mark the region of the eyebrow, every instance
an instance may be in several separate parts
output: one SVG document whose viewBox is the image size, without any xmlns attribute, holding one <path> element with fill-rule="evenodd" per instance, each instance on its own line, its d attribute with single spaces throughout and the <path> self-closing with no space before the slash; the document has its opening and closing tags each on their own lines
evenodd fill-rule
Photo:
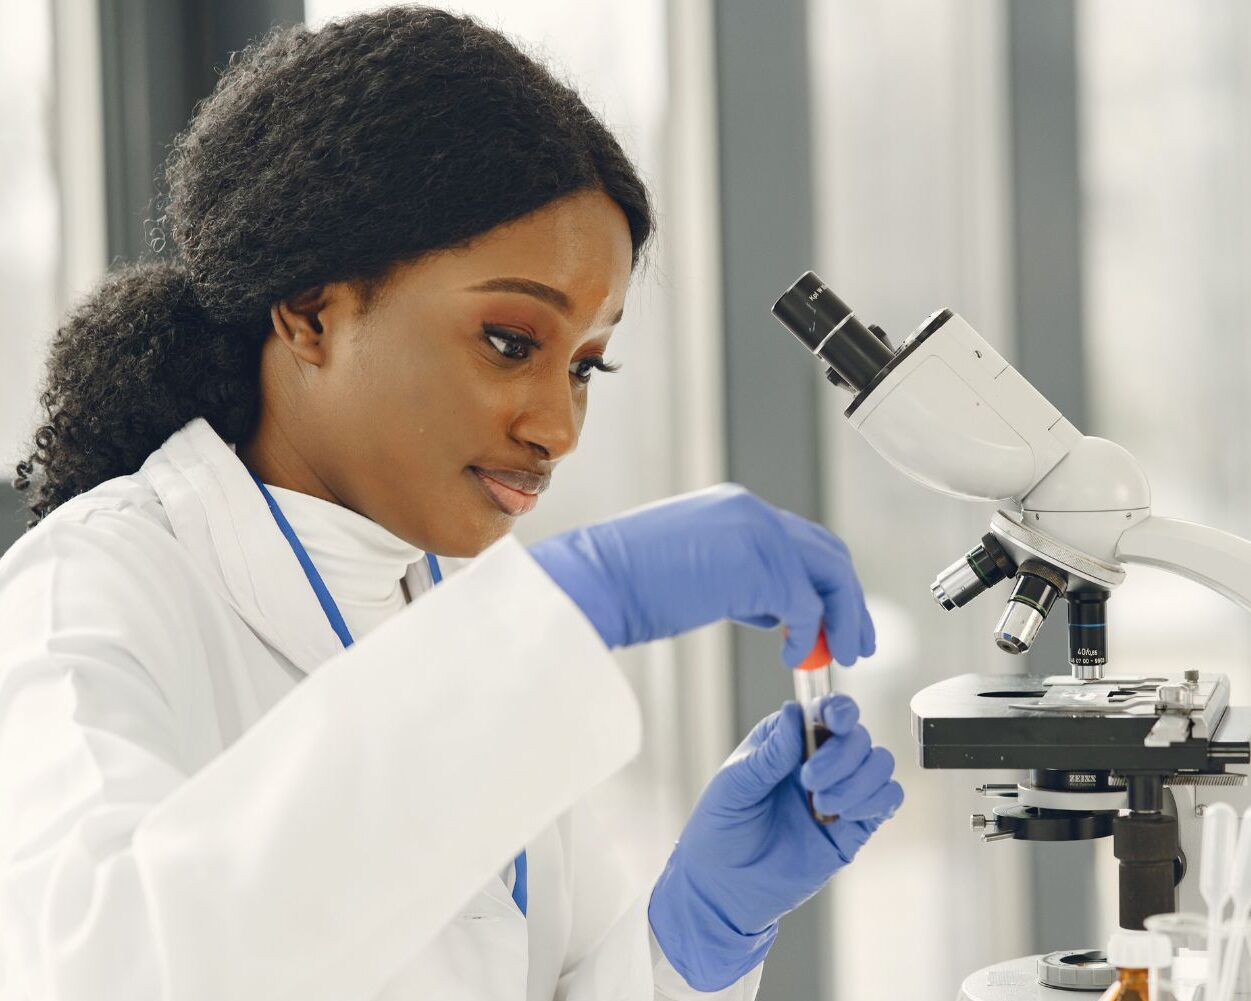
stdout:
<svg viewBox="0 0 1251 1001">
<path fill-rule="evenodd" d="M 517 277 L 497 277 L 485 281 L 471 287 L 471 291 L 519 293 L 533 297 L 554 307 L 564 315 L 572 311 L 572 304 L 567 294 L 560 290 L 535 280 Z M 611 321 L 613 325 L 620 323 L 624 310 L 618 312 L 615 318 Z"/>
</svg>

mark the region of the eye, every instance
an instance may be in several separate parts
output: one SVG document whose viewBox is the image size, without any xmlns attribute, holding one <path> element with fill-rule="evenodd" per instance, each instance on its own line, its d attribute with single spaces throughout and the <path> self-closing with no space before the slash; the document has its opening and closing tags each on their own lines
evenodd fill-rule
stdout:
<svg viewBox="0 0 1251 1001">
<path fill-rule="evenodd" d="M 497 327 L 483 325 L 484 337 L 501 356 L 510 360 L 524 360 L 528 358 L 531 350 L 541 347 L 535 339 L 524 334 Z"/>
<path fill-rule="evenodd" d="M 592 356 L 575 362 L 570 366 L 570 371 L 574 378 L 584 384 L 589 383 L 593 372 L 598 371 L 609 373 L 619 371 L 620 365 L 608 362 L 601 356 Z"/>
</svg>

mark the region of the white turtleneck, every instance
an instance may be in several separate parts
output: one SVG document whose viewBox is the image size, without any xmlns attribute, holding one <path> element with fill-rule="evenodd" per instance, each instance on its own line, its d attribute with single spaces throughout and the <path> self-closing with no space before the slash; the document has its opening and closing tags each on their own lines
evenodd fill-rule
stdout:
<svg viewBox="0 0 1251 1001">
<path fill-rule="evenodd" d="M 265 484 L 300 540 L 334 600 L 354 640 L 359 639 L 404 607 L 407 602 L 402 582 L 409 565 L 424 558 L 423 551 L 407 543 L 373 521 L 341 505 L 306 494 Z M 514 864 L 510 862 L 500 873 L 508 892 L 512 891 L 516 877 Z"/>
<path fill-rule="evenodd" d="M 423 552 L 367 518 L 341 505 L 306 494 L 267 484 L 267 488 L 286 517 L 324 581 L 354 639 L 359 639 L 405 606 L 407 600 L 401 583 L 408 566 L 423 558 Z"/>
</svg>

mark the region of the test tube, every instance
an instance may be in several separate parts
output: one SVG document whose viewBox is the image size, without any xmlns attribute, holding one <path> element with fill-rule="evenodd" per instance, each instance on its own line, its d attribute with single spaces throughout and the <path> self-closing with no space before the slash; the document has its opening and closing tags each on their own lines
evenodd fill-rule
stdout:
<svg viewBox="0 0 1251 1001">
<path fill-rule="evenodd" d="M 804 727 L 804 760 L 808 759 L 832 734 L 819 715 L 820 698 L 832 692 L 832 682 L 830 669 L 831 655 L 822 629 L 818 631 L 817 642 L 805 660 L 793 670 L 795 695 L 803 713 Z M 824 825 L 838 820 L 838 815 L 828 815 L 817 811 L 810 791 L 807 798 L 813 818 Z"/>
</svg>

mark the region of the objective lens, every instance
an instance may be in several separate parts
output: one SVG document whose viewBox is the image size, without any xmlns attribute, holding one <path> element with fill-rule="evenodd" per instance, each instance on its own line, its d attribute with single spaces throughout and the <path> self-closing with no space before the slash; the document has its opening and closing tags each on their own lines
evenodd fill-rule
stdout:
<svg viewBox="0 0 1251 1001">
<path fill-rule="evenodd" d="M 983 592 L 1016 573 L 1016 565 L 996 537 L 988 532 L 979 544 L 941 573 L 931 586 L 931 592 L 940 605 L 949 611 L 961 607 Z"/>
<path fill-rule="evenodd" d="M 1096 680 L 1102 678 L 1108 655 L 1107 648 L 1106 608 L 1109 592 L 1100 590 L 1088 592 L 1073 592 L 1068 595 L 1068 606 L 1070 661 L 1074 677 L 1081 680 Z"/>
<path fill-rule="evenodd" d="M 858 393 L 869 384 L 894 354 L 887 343 L 858 320 L 851 309 L 814 273 L 808 271 L 785 293 L 777 300 L 772 309 L 773 314 L 810 351 L 827 363 L 838 377 L 854 392 Z"/>
<path fill-rule="evenodd" d="M 1033 644 L 1049 612 L 1057 599 L 1067 588 L 1067 577 L 1062 572 L 1039 560 L 1029 560 L 1020 566 L 1016 585 L 994 632 L 997 645 L 1006 652 L 1017 654 L 1027 651 Z"/>
<path fill-rule="evenodd" d="M 986 586 L 973 570 L 967 558 L 962 558 L 940 573 L 930 587 L 936 601 L 946 610 L 953 610 L 964 605 L 974 597 L 986 590 Z"/>
</svg>

